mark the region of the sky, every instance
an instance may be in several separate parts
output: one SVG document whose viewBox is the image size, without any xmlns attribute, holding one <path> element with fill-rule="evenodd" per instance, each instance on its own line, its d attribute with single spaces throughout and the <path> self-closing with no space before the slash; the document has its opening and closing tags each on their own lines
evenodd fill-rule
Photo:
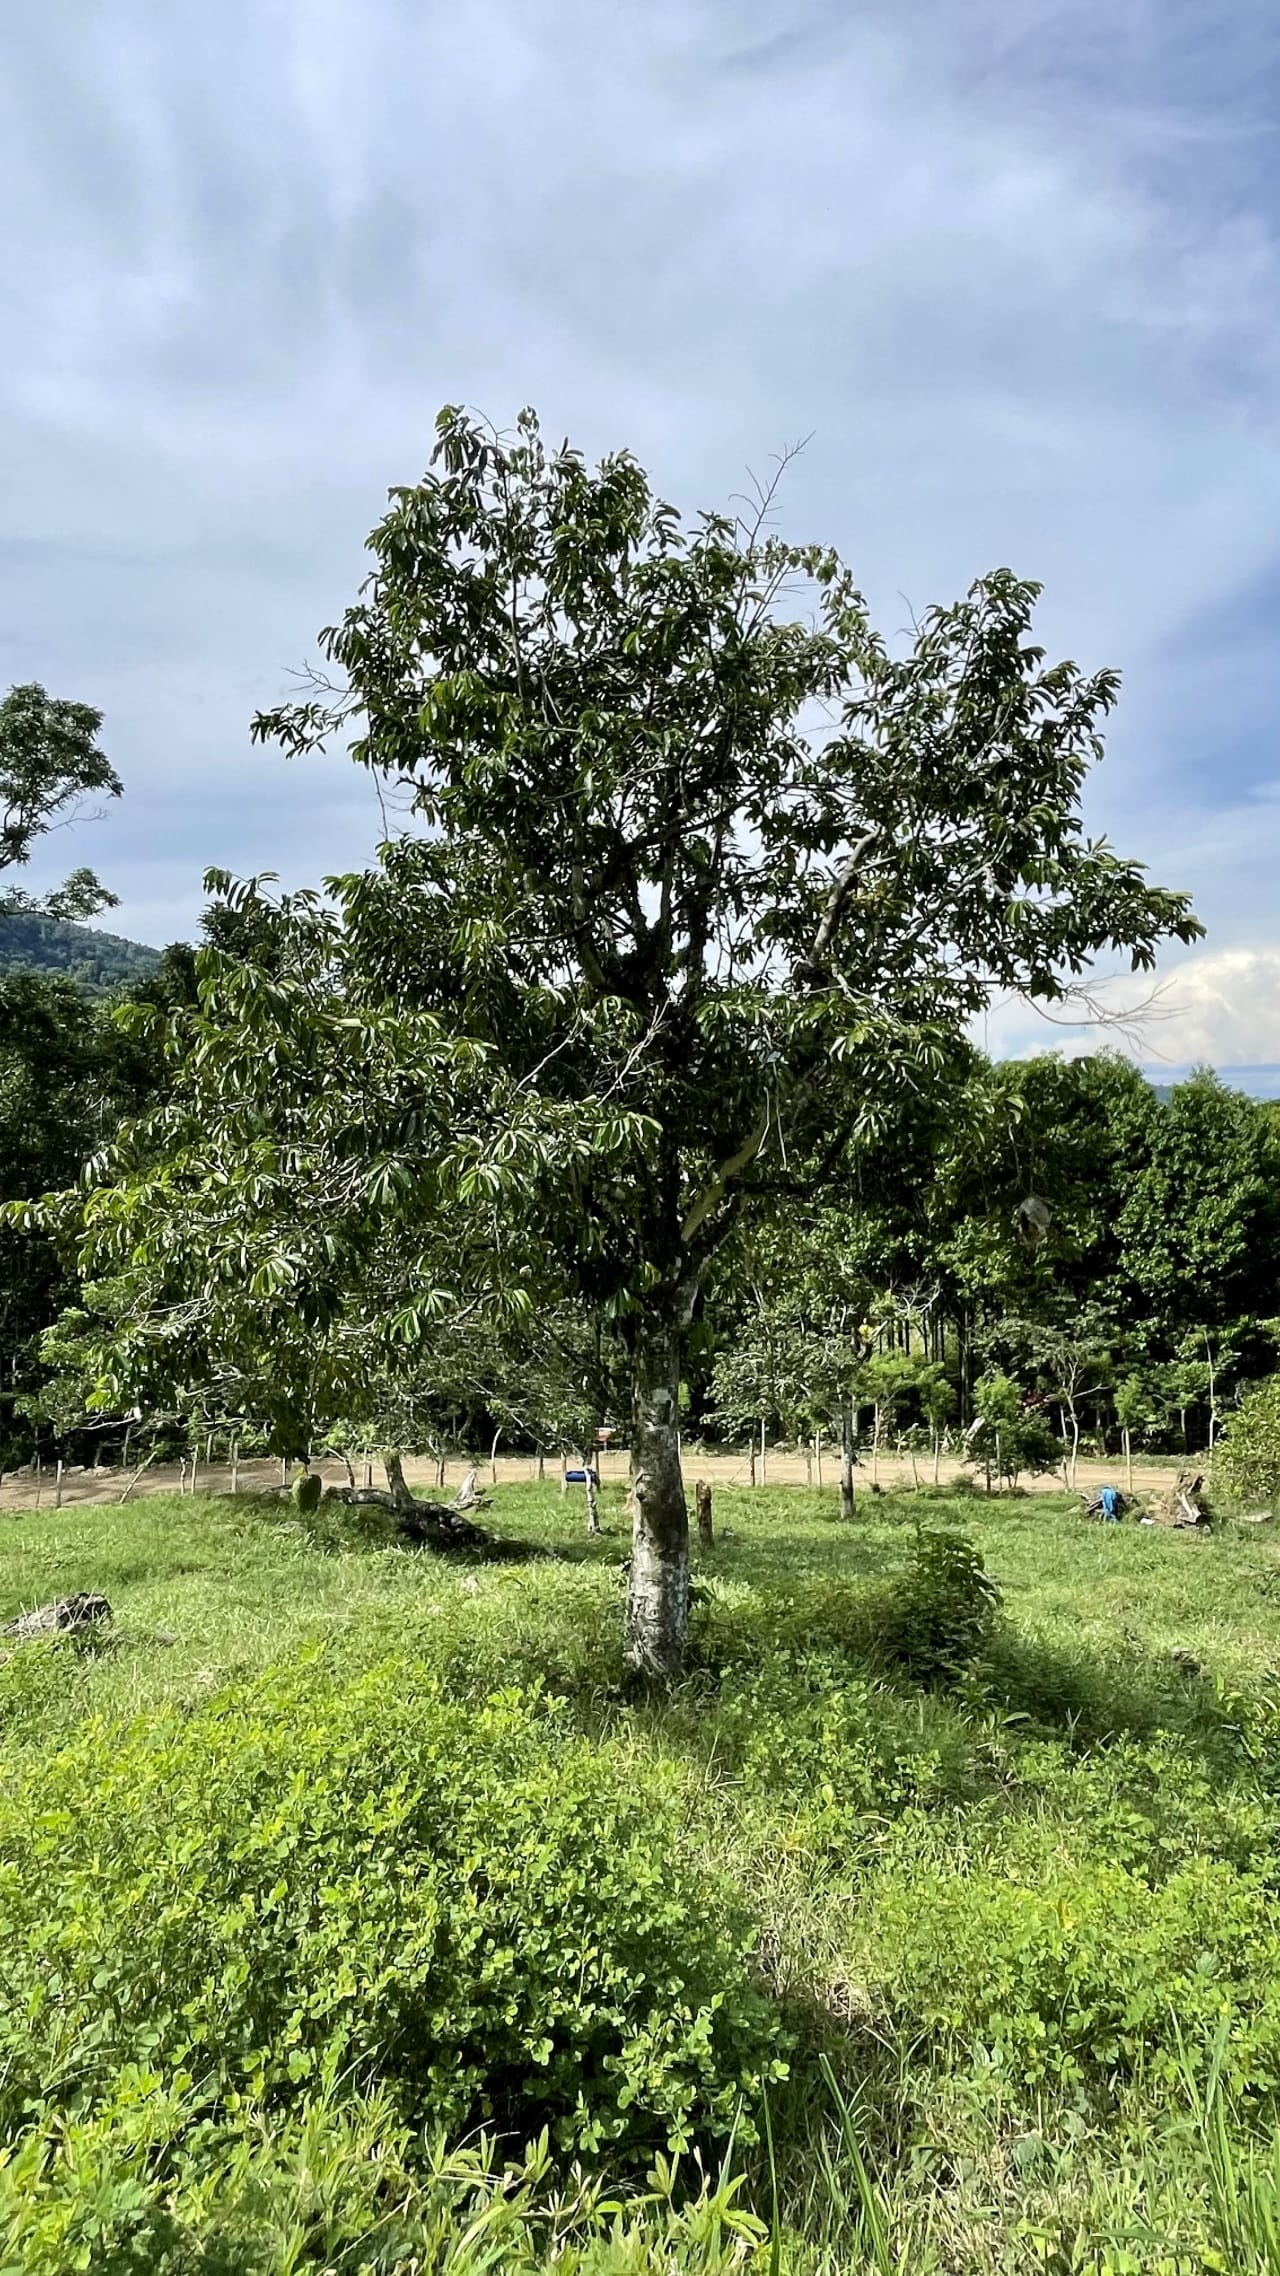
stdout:
<svg viewBox="0 0 1280 2276">
<path fill-rule="evenodd" d="M 0 238 L 6 335 L 0 378 L 0 684 L 29 679 L 98 706 L 126 798 L 50 843 L 30 880 L 40 887 L 87 859 L 121 896 L 111 927 L 153 944 L 193 934 L 208 864 L 308 883 L 365 859 L 381 832 L 372 783 L 343 756 L 292 764 L 248 744 L 251 713 L 283 696 L 362 576 L 362 544 L 389 487 L 423 472 L 440 403 L 462 400 L 504 424 L 527 402 L 592 455 L 626 444 L 682 508 L 718 505 L 802 437 L 782 495 L 780 528 L 840 547 L 888 634 L 998 564 L 1042 580 L 1046 645 L 1125 677 L 1089 816 L 1163 883 L 1192 889 L 1208 938 L 1169 957 L 1134 1047 L 1147 1061 L 1280 1062 L 1280 11 L 1268 0 L 503 0 L 9 0 L 0 20 Z M 987 1041 L 1001 1052 L 1099 1041 L 1012 1003 L 993 1009 Z"/>
</svg>

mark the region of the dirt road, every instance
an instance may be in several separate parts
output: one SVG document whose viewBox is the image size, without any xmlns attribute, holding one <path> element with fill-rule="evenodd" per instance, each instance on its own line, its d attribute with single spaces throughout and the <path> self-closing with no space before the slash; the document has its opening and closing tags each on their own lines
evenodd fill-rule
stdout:
<svg viewBox="0 0 1280 2276">
<path fill-rule="evenodd" d="M 129 1475 L 116 1469 L 72 1469 L 64 1470 L 60 1490 L 53 1472 L 46 1469 L 38 1477 L 26 1469 L 8 1474 L 0 1485 L 0 1512 L 119 1503 Z M 534 1480 L 538 1469 L 533 1457 L 499 1454 L 493 1465 L 487 1456 L 457 1457 L 446 1463 L 444 1493 L 451 1498 L 474 1463 L 482 1488 Z M 771 1485 L 819 1486 L 834 1497 L 838 1487 L 838 1456 L 829 1448 L 823 1455 L 820 1478 L 798 1451 L 769 1451 L 761 1482 Z M 745 1455 L 684 1450 L 686 1484 L 704 1477 L 713 1487 L 747 1486 L 751 1472 Z M 238 1472 L 239 1492 L 263 1492 L 281 1487 L 281 1464 L 275 1460 L 241 1461 Z M 145 1471 L 132 1487 L 133 1499 L 180 1490 L 179 1466 L 156 1464 Z M 1076 1486 L 1081 1493 L 1107 1482 L 1125 1488 L 1124 1464 L 1080 1460 Z M 1134 1490 L 1154 1492 L 1171 1484 L 1175 1465 L 1134 1464 Z M 886 1489 L 913 1484 L 910 1462 L 883 1456 L 878 1465 L 878 1482 Z M 199 1491 L 225 1493 L 231 1490 L 231 1471 L 223 1464 L 199 1465 L 197 1484 Z M 434 1461 L 405 1459 L 408 1482 L 422 1489 L 440 1490 Z M 601 1456 L 602 1483 L 625 1482 L 629 1471 L 626 1451 L 618 1448 Z M 1062 1477 L 1025 1478 L 1021 1483 L 1034 1492 L 1062 1492 Z M 341 1462 L 327 1461 L 315 1465 L 327 1482 L 344 1483 L 347 1476 Z M 866 1493 L 872 1482 L 872 1463 L 864 1457 L 855 1474 L 858 1493 Z M 941 1462 L 942 1482 L 972 1473 L 952 1457 Z M 932 1483 L 932 1460 L 918 1459 L 917 1474 L 920 1484 Z M 553 1485 L 559 1477 L 559 1459 L 548 1456 L 543 1475 Z M 374 1482 L 384 1483 L 378 1470 Z"/>
</svg>

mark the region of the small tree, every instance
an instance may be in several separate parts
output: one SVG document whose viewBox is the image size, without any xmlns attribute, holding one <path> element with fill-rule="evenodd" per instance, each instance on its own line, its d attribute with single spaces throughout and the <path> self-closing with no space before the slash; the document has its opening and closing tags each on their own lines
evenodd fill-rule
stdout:
<svg viewBox="0 0 1280 2276">
<path fill-rule="evenodd" d="M 919 1385 L 920 1363 L 904 1354 L 890 1352 L 875 1355 L 865 1360 L 857 1372 L 856 1385 L 859 1403 L 871 1404 L 873 1411 L 872 1464 L 873 1483 L 878 1483 L 878 1461 L 885 1425 L 891 1423 Z"/>
<path fill-rule="evenodd" d="M 1129 1492 L 1133 1490 L 1132 1432 L 1149 1426 L 1155 1419 L 1155 1408 L 1150 1389 L 1144 1378 L 1136 1374 L 1129 1374 L 1115 1386 L 1113 1398 L 1117 1421 L 1121 1431 L 1123 1452 L 1126 1466 L 1126 1485 Z"/>
<path fill-rule="evenodd" d="M 1016 1382 L 1002 1373 L 989 1373 L 979 1380 L 974 1390 L 976 1457 L 983 1464 L 987 1493 L 991 1492 L 993 1477 L 1012 1488 L 1024 1469 L 1046 1474 L 1057 1469 L 1063 1457 L 1063 1448 L 1038 1415 L 1027 1409 L 1022 1391 Z"/>
<path fill-rule="evenodd" d="M 1001 1322 L 990 1339 L 1024 1355 L 1045 1395 L 1058 1403 L 1067 1426 L 1068 1483 L 1075 1487 L 1083 1412 L 1111 1380 L 1112 1367 L 1106 1322 L 1093 1310 L 1088 1309 L 1071 1318 L 1058 1321 L 1012 1320 Z"/>
<path fill-rule="evenodd" d="M 918 1386 L 918 1393 L 923 1414 L 930 1431 L 933 1460 L 933 1483 L 939 1484 L 941 1447 L 944 1432 L 956 1413 L 957 1401 L 955 1389 L 947 1380 L 940 1365 L 932 1364 L 921 1371 Z"/>
</svg>

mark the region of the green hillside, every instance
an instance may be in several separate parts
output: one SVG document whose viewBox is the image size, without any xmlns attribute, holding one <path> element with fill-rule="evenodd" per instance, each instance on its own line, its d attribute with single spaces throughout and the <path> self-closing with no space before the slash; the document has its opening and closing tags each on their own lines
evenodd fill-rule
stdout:
<svg viewBox="0 0 1280 2276">
<path fill-rule="evenodd" d="M 161 962 L 160 951 L 91 927 L 36 914 L 14 913 L 0 916 L 0 973 L 17 970 L 59 973 L 92 990 L 105 992 L 152 977 Z"/>
</svg>

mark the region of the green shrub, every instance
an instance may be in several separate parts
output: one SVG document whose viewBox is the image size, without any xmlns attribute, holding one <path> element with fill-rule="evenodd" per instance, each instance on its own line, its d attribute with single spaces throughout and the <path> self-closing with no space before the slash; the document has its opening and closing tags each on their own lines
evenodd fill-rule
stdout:
<svg viewBox="0 0 1280 2276">
<path fill-rule="evenodd" d="M 483 2122 L 525 2140 L 547 2125 L 557 2146 L 627 2155 L 729 2133 L 738 2107 L 783 2067 L 777 2010 L 751 1978 L 749 1924 L 732 1895 L 694 1868 L 667 1798 L 573 1735 L 557 1705 L 512 1691 L 473 1705 L 447 1701 L 412 1662 L 389 1662 L 340 1686 L 316 1657 L 292 1673 L 217 1698 L 193 1717 L 157 1716 L 124 1734 L 99 1724 L 0 1794 L 0 2131 L 14 2133 L 39 2115 L 127 2112 L 147 2086 L 218 2122 L 245 2109 L 284 2113 L 322 2090 L 383 2085 L 406 2124 L 456 2132 Z"/>
<path fill-rule="evenodd" d="M 1236 1412 L 1229 1417 L 1213 1457 L 1213 1486 L 1237 1504 L 1251 1499 L 1272 1508 L 1280 1506 L 1280 1373 L 1255 1386 L 1242 1400 Z"/>
<path fill-rule="evenodd" d="M 957 2059 L 1023 2090 L 1073 2090 L 1080 2099 L 1138 2075 L 1167 2089 L 1177 2079 L 1184 2044 L 1211 2044 L 1225 2014 L 1232 2020 L 1225 2074 L 1235 2091 L 1272 2093 L 1280 2083 L 1280 1939 L 1273 1920 L 1273 1899 L 1264 1881 L 1210 1858 L 1189 1858 L 1154 1889 L 1140 1874 L 1103 1862 L 1059 1864 L 1042 1854 L 1022 1868 L 958 1870 L 918 1860 L 908 1873 L 890 1872 L 867 1902 L 864 1926 L 871 1967 L 902 2025 L 937 2037 Z"/>
<path fill-rule="evenodd" d="M 925 1684 L 956 1679 L 982 1653 L 991 1636 L 999 1610 L 1000 1594 L 997 1584 L 985 1573 L 979 1552 L 965 1535 L 951 1531 L 924 1531 L 919 1535 L 911 1567 L 892 1593 L 881 1631 L 882 1645 L 892 1663 Z"/>
</svg>

